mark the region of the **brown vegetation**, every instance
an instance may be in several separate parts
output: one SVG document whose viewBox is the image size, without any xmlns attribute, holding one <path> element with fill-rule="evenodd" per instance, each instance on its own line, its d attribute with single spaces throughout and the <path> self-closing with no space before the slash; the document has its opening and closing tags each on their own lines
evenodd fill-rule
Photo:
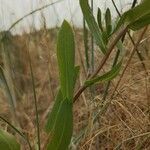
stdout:
<svg viewBox="0 0 150 150">
<path fill-rule="evenodd" d="M 93 116 L 101 109 L 103 93 L 105 88 L 105 84 L 99 84 L 94 87 L 94 94 L 91 94 L 90 89 L 88 89 L 81 95 L 79 100 L 74 105 L 74 134 L 71 146 L 74 149 L 108 150 L 115 149 L 116 145 L 122 144 L 120 149 L 128 150 L 135 149 L 150 149 L 150 135 L 146 136 L 150 129 L 150 82 L 149 78 L 150 62 L 150 55 L 149 50 L 150 48 L 149 41 L 150 32 L 147 32 L 144 39 L 140 44 L 138 48 L 144 58 L 145 70 L 136 54 L 134 56 L 124 75 L 111 103 L 107 111 L 103 115 L 99 115 L 96 119 L 96 123 L 93 124 Z M 40 126 L 42 146 L 43 147 L 48 136 L 43 132 L 43 127 L 47 117 L 48 112 L 52 107 L 54 100 L 54 96 L 58 88 L 58 73 L 56 55 L 56 47 L 57 29 L 48 30 L 45 29 L 28 34 L 24 33 L 23 35 L 10 36 L 7 43 L 4 44 L 9 50 L 11 63 L 9 64 L 11 68 L 12 78 L 17 99 L 17 119 L 21 128 L 28 135 L 33 144 L 35 141 L 35 114 L 30 69 L 29 60 L 31 59 L 35 82 L 38 105 L 38 110 L 40 117 Z M 76 37 L 76 63 L 81 66 L 77 88 L 81 85 L 88 75 L 89 73 L 86 71 L 85 62 L 83 40 L 83 35 L 82 30 L 76 29 L 75 33 Z M 13 123 L 12 117 L 7 100 L 8 99 L 2 87 L 0 93 L 0 115 L 3 116 Z M 126 62 L 131 52 L 133 46 L 127 35 L 125 43 L 126 55 L 123 62 Z M 102 54 L 97 50 L 95 50 L 95 69 L 101 58 Z M 111 84 L 107 98 L 108 100 L 119 78 L 116 78 Z M 134 33 L 134 40 L 137 40 L 139 33 Z M 4 123 L 0 122 L 1 126 L 6 129 L 7 125 Z M 1 65 L 5 70 L 6 65 L 2 60 Z M 86 130 L 81 139 L 80 135 L 84 130 L 86 126 Z M 104 71 L 112 64 L 108 63 Z M 113 55 L 112 55 L 109 62 L 111 62 Z M 136 138 L 130 139 L 131 136 Z"/>
</svg>

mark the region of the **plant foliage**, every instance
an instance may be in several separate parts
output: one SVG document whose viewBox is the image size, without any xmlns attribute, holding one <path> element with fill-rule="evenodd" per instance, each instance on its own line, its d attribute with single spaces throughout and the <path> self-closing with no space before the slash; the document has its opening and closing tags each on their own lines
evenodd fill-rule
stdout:
<svg viewBox="0 0 150 150">
<path fill-rule="evenodd" d="M 65 150 L 67 149 L 71 139 L 73 128 L 73 116 L 72 112 L 73 102 L 73 95 L 76 79 L 79 72 L 79 67 L 75 67 L 75 48 L 73 31 L 67 21 L 64 21 L 62 25 L 58 35 L 57 50 L 57 54 L 58 62 L 60 77 L 60 89 L 58 93 L 56 98 L 55 103 L 51 112 L 49 115 L 48 120 L 46 126 L 46 130 L 50 135 L 50 141 L 47 146 L 47 150 Z"/>
<path fill-rule="evenodd" d="M 20 150 L 20 146 L 16 140 L 15 137 L 5 131 L 1 129 L 0 130 L 0 149 L 3 150 Z"/>
</svg>

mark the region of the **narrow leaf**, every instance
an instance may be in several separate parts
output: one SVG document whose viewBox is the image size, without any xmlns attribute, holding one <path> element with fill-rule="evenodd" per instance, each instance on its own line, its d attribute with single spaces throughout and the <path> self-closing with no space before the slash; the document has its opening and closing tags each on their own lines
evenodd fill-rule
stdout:
<svg viewBox="0 0 150 150">
<path fill-rule="evenodd" d="M 138 30 L 145 26 L 150 24 L 150 13 L 146 15 L 142 17 L 142 18 L 130 25 L 130 28 L 133 30 Z"/>
<path fill-rule="evenodd" d="M 0 130 L 0 149 L 3 150 L 20 150 L 20 146 L 16 140 L 14 136 L 1 129 Z"/>
<path fill-rule="evenodd" d="M 108 35 L 106 29 L 104 32 L 103 30 L 102 37 L 102 38 L 105 44 L 107 45 L 108 43 Z"/>
<path fill-rule="evenodd" d="M 55 99 L 55 102 L 51 112 L 49 113 L 47 121 L 45 128 L 45 131 L 48 133 L 50 133 L 54 127 L 54 126 L 57 116 L 61 103 L 63 100 L 63 96 L 61 90 L 59 90 Z M 79 72 L 79 68 L 81 67 L 77 66 L 75 67 L 74 82 L 74 87 L 76 82 Z"/>
<path fill-rule="evenodd" d="M 96 77 L 90 80 L 85 81 L 85 85 L 88 86 L 90 86 L 94 84 L 99 82 L 103 82 L 110 81 L 117 76 L 121 68 L 122 61 L 120 61 L 117 65 L 112 68 L 113 69 L 101 76 Z"/>
<path fill-rule="evenodd" d="M 109 8 L 107 8 L 105 16 L 106 29 L 108 37 L 110 36 L 108 35 L 110 35 L 112 30 L 111 19 L 111 13 Z"/>
<path fill-rule="evenodd" d="M 119 22 L 118 27 L 124 24 L 128 26 L 130 28 L 134 30 L 137 30 L 149 24 L 150 24 L 150 0 L 144 0 L 143 2 L 134 8 L 124 13 L 121 18 Z"/>
<path fill-rule="evenodd" d="M 84 17 L 87 23 L 90 30 L 94 37 L 96 41 L 96 43 L 104 54 L 106 53 L 106 46 L 103 41 L 102 36 L 102 34 L 98 25 L 96 22 L 91 10 L 89 4 L 88 5 L 88 0 L 80 0 L 80 6 L 82 10 Z"/>
<path fill-rule="evenodd" d="M 73 97 L 73 93 L 75 86 L 75 85 L 79 71 L 79 66 L 75 67 L 74 65 L 75 61 L 75 53 L 74 36 L 71 28 L 69 24 L 65 21 L 64 21 L 59 32 L 57 46 L 57 56 L 59 69 L 60 77 L 60 84 L 61 86 L 56 98 L 55 103 L 51 112 L 48 117 L 48 119 L 47 123 L 45 127 L 46 132 L 50 134 L 50 140 L 47 146 L 47 150 L 67 150 L 69 144 L 71 140 L 73 128 L 73 124 L 72 109 L 73 105 L 72 101 Z"/>
<path fill-rule="evenodd" d="M 69 102 L 71 101 L 67 99 L 62 101 L 61 102 L 56 119 L 55 118 L 55 123 L 53 127 L 53 129 L 51 133 L 50 141 L 47 146 L 47 150 L 67 150 L 68 148 L 69 142 L 70 144 L 73 128 L 73 124 L 72 107 L 73 106 L 71 102 Z"/>
<path fill-rule="evenodd" d="M 74 72 L 75 54 L 75 48 L 74 37 L 73 32 L 70 26 L 67 21 L 64 21 L 62 25 L 58 35 L 57 48 L 57 56 L 59 69 L 60 77 L 61 90 L 64 98 L 66 98 L 71 99 L 73 96 Z"/>
<path fill-rule="evenodd" d="M 48 133 L 50 133 L 52 130 L 54 126 L 58 112 L 61 104 L 62 99 L 63 101 L 63 97 L 61 91 L 62 90 L 59 90 L 55 100 L 55 102 L 51 112 L 49 113 L 47 121 L 45 128 L 45 131 Z"/>
<path fill-rule="evenodd" d="M 103 30 L 102 19 L 102 15 L 101 10 L 102 9 L 98 8 L 97 19 L 98 24 L 100 29 L 101 29 L 102 32 Z"/>
</svg>

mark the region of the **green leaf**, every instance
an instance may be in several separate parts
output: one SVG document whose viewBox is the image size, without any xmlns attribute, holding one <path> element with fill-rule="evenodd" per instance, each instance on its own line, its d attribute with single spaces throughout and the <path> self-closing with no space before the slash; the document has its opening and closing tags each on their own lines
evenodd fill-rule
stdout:
<svg viewBox="0 0 150 150">
<path fill-rule="evenodd" d="M 118 27 L 124 24 L 126 25 L 133 30 L 137 30 L 149 24 L 150 24 L 150 0 L 144 0 L 141 4 L 130 10 L 124 13 L 121 18 L 119 22 Z"/>
<path fill-rule="evenodd" d="M 55 118 L 55 122 L 52 130 L 50 136 L 50 141 L 47 146 L 47 150 L 67 150 L 70 143 L 73 129 L 73 119 L 72 110 L 73 104 L 69 101 L 71 100 L 66 99 L 62 101 L 59 107 L 57 117 Z"/>
<path fill-rule="evenodd" d="M 88 5 L 88 0 L 80 0 L 80 6 L 81 8 L 85 19 L 91 32 L 92 33 L 94 38 L 95 38 L 96 42 L 96 43 L 104 54 L 106 53 L 106 46 L 103 41 L 102 36 L 102 34 L 98 25 L 97 22 L 96 22 L 91 10 L 89 4 Z"/>
<path fill-rule="evenodd" d="M 108 35 L 106 29 L 104 32 L 103 30 L 102 37 L 102 38 L 105 44 L 107 45 L 108 43 Z"/>
<path fill-rule="evenodd" d="M 90 80 L 85 81 L 85 86 L 90 86 L 96 83 L 110 81 L 118 75 L 121 68 L 122 61 L 120 61 L 117 65 L 113 67 L 110 71 L 101 76 L 96 77 Z"/>
<path fill-rule="evenodd" d="M 59 109 L 61 103 L 63 99 L 63 97 L 61 91 L 62 90 L 59 90 L 56 97 L 54 105 L 51 112 L 49 113 L 47 121 L 45 128 L 45 131 L 48 133 L 50 133 L 52 130 L 54 126 L 56 119 Z"/>
<path fill-rule="evenodd" d="M 14 136 L 1 129 L 0 130 L 0 149 L 3 150 L 20 150 L 20 146 L 16 140 Z"/>
<path fill-rule="evenodd" d="M 131 25 L 130 26 L 131 29 L 134 30 L 138 30 L 145 26 L 150 24 L 150 13 L 146 15 L 137 21 L 135 22 Z"/>
<path fill-rule="evenodd" d="M 107 36 L 109 37 L 112 31 L 111 18 L 111 13 L 109 8 L 107 8 L 105 15 L 105 20 L 106 26 Z"/>
<path fill-rule="evenodd" d="M 73 105 L 70 100 L 67 99 L 63 100 L 63 96 L 61 92 L 61 90 L 59 90 L 59 91 L 56 98 L 55 103 L 53 107 L 52 111 L 49 115 L 47 123 L 45 128 L 47 133 L 49 133 L 50 139 L 50 140 L 47 146 L 47 150 L 65 150 L 67 149 L 71 139 L 73 127 L 72 110 Z M 77 68 L 76 70 L 78 70 Z"/>
<path fill-rule="evenodd" d="M 52 133 L 53 129 L 54 131 L 56 121 L 59 114 L 58 114 L 60 110 L 61 104 L 63 100 L 63 96 L 61 92 L 61 90 L 59 90 L 55 100 L 55 103 L 53 107 L 51 112 L 49 113 L 46 125 L 45 127 L 45 131 L 48 133 Z M 75 83 L 77 79 L 77 77 L 79 73 L 79 66 L 77 66 L 75 67 L 74 82 L 74 86 L 75 84 Z M 63 116 L 64 114 L 65 113 L 60 114 Z"/>
<path fill-rule="evenodd" d="M 98 24 L 100 29 L 101 29 L 102 32 L 103 30 L 102 19 L 102 15 L 101 10 L 102 9 L 98 8 L 97 19 Z"/>
<path fill-rule="evenodd" d="M 61 86 L 59 91 L 56 97 L 55 103 L 51 112 L 48 117 L 48 119 L 45 128 L 46 132 L 50 135 L 50 140 L 47 146 L 47 150 L 67 150 L 72 136 L 73 126 L 73 119 L 72 114 L 73 102 L 72 104 L 73 97 L 73 93 L 75 86 L 75 85 L 79 71 L 79 66 L 75 67 L 74 65 L 75 61 L 75 53 L 74 36 L 71 28 L 69 24 L 65 21 L 64 21 L 59 32 L 57 46 L 57 56 L 60 75 L 60 82 Z"/>
<path fill-rule="evenodd" d="M 74 81 L 74 73 L 75 55 L 75 48 L 74 35 L 72 29 L 68 23 L 67 21 L 64 21 L 62 25 L 58 35 L 57 48 L 57 55 L 59 70 L 60 78 L 61 90 L 64 98 L 72 99 L 73 95 L 73 91 L 74 85 L 73 87 Z"/>
<path fill-rule="evenodd" d="M 61 90 L 59 90 L 56 97 L 54 105 L 51 112 L 49 113 L 47 121 L 45 128 L 45 131 L 48 133 L 50 133 L 52 130 L 54 126 L 58 112 L 62 101 L 63 101 L 63 96 Z M 81 67 L 77 66 L 75 67 L 74 82 L 74 87 L 76 82 L 79 72 L 79 68 Z"/>
</svg>

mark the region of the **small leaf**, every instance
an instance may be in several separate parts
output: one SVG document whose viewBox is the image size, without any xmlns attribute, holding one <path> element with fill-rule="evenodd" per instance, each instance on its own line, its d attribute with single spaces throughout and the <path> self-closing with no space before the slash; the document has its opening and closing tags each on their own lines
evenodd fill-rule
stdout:
<svg viewBox="0 0 150 150">
<path fill-rule="evenodd" d="M 66 99 L 62 101 L 61 102 L 60 107 L 59 107 L 57 116 L 55 120 L 55 123 L 52 130 L 51 134 L 50 141 L 47 146 L 47 150 L 67 150 L 68 148 L 69 142 L 70 144 L 73 128 L 73 119 L 72 110 L 73 104 L 69 101 L 71 100 Z"/>
<path fill-rule="evenodd" d="M 91 32 L 92 33 L 94 38 L 95 38 L 96 42 L 96 43 L 104 54 L 106 53 L 106 46 L 103 41 L 102 36 L 102 34 L 97 23 L 96 22 L 91 10 L 89 4 L 88 5 L 88 0 L 80 0 L 80 6 L 81 8 L 85 19 Z"/>
<path fill-rule="evenodd" d="M 102 19 L 102 15 L 101 10 L 102 9 L 98 8 L 97 19 L 98 24 L 100 29 L 101 29 L 102 32 L 103 30 Z"/>
<path fill-rule="evenodd" d="M 117 76 L 121 68 L 122 61 L 120 61 L 117 65 L 112 68 L 113 69 L 101 76 L 96 77 L 90 80 L 85 81 L 85 86 L 90 86 L 94 84 L 99 82 L 103 82 L 110 81 Z"/>
<path fill-rule="evenodd" d="M 14 136 L 1 129 L 0 130 L 0 149 L 3 150 L 20 150 L 20 146 L 16 140 Z"/>
<path fill-rule="evenodd" d="M 57 56 L 59 69 L 60 77 L 61 90 L 64 98 L 66 98 L 71 99 L 73 96 L 74 72 L 75 56 L 75 48 L 74 37 L 73 32 L 70 26 L 67 21 L 64 21 L 62 25 L 58 35 L 57 50 Z"/>
<path fill-rule="evenodd" d="M 108 37 L 109 37 L 112 31 L 111 18 L 111 13 L 109 8 L 107 8 L 105 16 L 106 29 Z"/>
</svg>

